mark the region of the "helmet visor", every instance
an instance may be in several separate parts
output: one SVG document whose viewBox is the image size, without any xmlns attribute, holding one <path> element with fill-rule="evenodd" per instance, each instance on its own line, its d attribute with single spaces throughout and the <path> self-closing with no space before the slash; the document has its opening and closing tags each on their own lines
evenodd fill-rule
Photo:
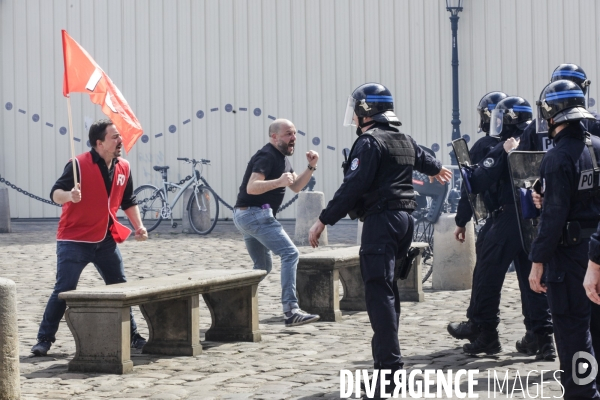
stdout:
<svg viewBox="0 0 600 400">
<path fill-rule="evenodd" d="M 593 115 L 597 114 L 597 110 L 596 97 L 597 99 L 596 93 L 591 93 L 591 87 L 586 88 L 588 89 L 586 95 L 586 107 L 590 113 L 594 114 Z"/>
<path fill-rule="evenodd" d="M 346 109 L 345 111 L 345 115 L 343 123 L 343 126 L 356 126 L 355 122 L 354 121 L 354 116 L 355 112 L 354 111 L 356 103 L 356 100 L 351 96 L 349 96 Z"/>
<path fill-rule="evenodd" d="M 536 126 L 536 132 L 541 135 L 547 135 L 548 133 L 548 122 L 547 120 L 543 118 L 542 110 L 541 109 L 542 105 L 538 105 L 537 107 Z"/>
<path fill-rule="evenodd" d="M 489 132 L 490 136 L 500 136 L 502 132 L 503 126 L 503 122 L 504 114 L 506 110 L 502 109 L 494 108 L 496 109 L 492 110 L 490 121 L 490 128 Z"/>
</svg>

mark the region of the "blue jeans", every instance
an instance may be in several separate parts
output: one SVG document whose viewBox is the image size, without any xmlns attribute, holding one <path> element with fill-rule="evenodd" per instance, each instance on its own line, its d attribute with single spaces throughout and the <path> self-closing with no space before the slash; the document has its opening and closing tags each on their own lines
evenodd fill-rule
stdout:
<svg viewBox="0 0 600 400">
<path fill-rule="evenodd" d="M 233 222 L 243 235 L 248 252 L 254 263 L 254 269 L 261 269 L 269 273 L 272 268 L 272 260 L 271 251 L 281 257 L 281 276 L 282 294 L 281 299 L 284 313 L 299 308 L 296 293 L 296 273 L 299 256 L 298 250 L 280 224 L 274 217 L 271 209 L 262 209 L 258 207 L 248 207 L 247 210 L 234 209 Z"/>
<path fill-rule="evenodd" d="M 55 341 L 55 336 L 60 322 L 66 310 L 66 302 L 58 298 L 59 293 L 76 289 L 81 273 L 88 263 L 92 262 L 107 285 L 126 282 L 123 263 L 121 254 L 112 236 L 109 233 L 101 243 L 84 243 L 68 241 L 57 241 L 57 270 L 55 288 L 48 301 L 38 333 L 38 340 Z M 131 337 L 137 333 L 137 327 L 130 308 Z"/>
</svg>

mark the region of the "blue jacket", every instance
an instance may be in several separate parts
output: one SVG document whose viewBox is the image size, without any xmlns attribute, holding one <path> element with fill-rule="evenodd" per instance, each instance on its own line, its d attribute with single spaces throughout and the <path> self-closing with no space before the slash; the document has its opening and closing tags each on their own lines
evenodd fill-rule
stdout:
<svg viewBox="0 0 600 400">
<path fill-rule="evenodd" d="M 478 139 L 469 151 L 472 164 L 480 163 L 485 157 L 487 153 L 493 149 L 499 142 L 501 138 L 490 136 L 485 136 L 479 139 Z M 455 219 L 456 226 L 463 227 L 472 219 L 473 212 L 469 202 L 465 185 L 463 184 L 461 188 L 461 197 L 458 204 Z"/>
<path fill-rule="evenodd" d="M 578 197 L 580 177 L 581 171 L 592 169 L 592 164 L 589 152 L 585 144 L 583 127 L 577 124 L 571 124 L 557 134 L 554 140 L 555 146 L 549 150 L 542 161 L 540 172 L 540 176 L 543 186 L 543 206 L 538 227 L 538 235 L 532 244 L 530 256 L 531 262 L 546 263 L 551 260 L 561 239 L 563 231 L 567 221 L 598 221 L 600 214 L 600 198 L 582 199 Z M 596 159 L 600 159 L 600 139 L 592 135 L 592 144 L 594 148 Z M 594 247 L 594 256 L 599 251 Z"/>
</svg>

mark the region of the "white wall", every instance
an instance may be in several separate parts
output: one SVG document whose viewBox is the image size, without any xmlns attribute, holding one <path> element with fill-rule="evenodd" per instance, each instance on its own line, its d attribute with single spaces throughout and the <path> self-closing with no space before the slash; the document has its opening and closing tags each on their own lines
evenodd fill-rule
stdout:
<svg viewBox="0 0 600 400">
<path fill-rule="evenodd" d="M 313 148 L 321 153 L 316 186 L 330 198 L 341 182 L 341 148 L 350 147 L 355 137 L 351 129 L 341 127 L 347 97 L 356 86 L 368 81 L 379 81 L 390 88 L 403 129 L 423 145 L 439 145 L 438 156 L 447 164 L 452 125 L 451 30 L 444 0 L 168 0 L 0 0 L 0 174 L 23 188 L 46 198 L 69 157 L 68 135 L 60 134 L 61 127 L 67 127 L 66 99 L 62 95 L 63 64 L 60 30 L 64 29 L 88 51 L 122 91 L 143 126 L 147 141 L 140 140 L 127 157 L 132 163 L 135 185 L 159 182 L 160 175 L 151 170 L 153 165 L 170 165 L 170 180 L 177 180 L 189 174 L 187 165 L 177 163 L 176 157 L 210 158 L 213 165 L 205 170 L 208 181 L 227 202 L 234 203 L 243 172 L 251 155 L 266 142 L 270 116 L 290 118 L 301 132 L 292 164 L 300 171 L 305 167 L 304 152 Z M 600 14 L 600 4 L 592 0 L 465 0 L 459 23 L 461 133 L 478 139 L 475 106 L 484 93 L 497 89 L 527 98 L 532 105 L 556 65 L 566 61 L 581 64 L 593 82 L 592 91 L 600 85 L 597 71 L 599 48 L 597 21 Z M 77 152 L 87 151 L 87 123 L 103 116 L 84 94 L 73 94 L 72 98 Z M 10 190 L 11 217 L 58 217 L 60 210 L 33 200 Z M 283 218 L 295 217 L 292 207 L 281 214 Z M 238 113 L 226 112 L 229 103 Z"/>
</svg>

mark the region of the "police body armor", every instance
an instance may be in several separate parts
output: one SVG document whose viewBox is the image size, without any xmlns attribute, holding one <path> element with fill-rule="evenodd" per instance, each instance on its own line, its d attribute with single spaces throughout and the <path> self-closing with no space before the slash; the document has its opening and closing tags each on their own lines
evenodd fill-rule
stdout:
<svg viewBox="0 0 600 400">
<path fill-rule="evenodd" d="M 471 162 L 468 146 L 466 141 L 462 138 L 452 141 L 452 145 L 460 170 L 462 179 L 467 191 L 469 203 L 472 209 L 475 222 L 478 224 L 486 219 L 489 213 L 498 207 L 492 207 L 489 211 L 484 200 L 485 194 L 475 194 L 471 193 L 470 182 L 469 184 L 470 173 L 474 167 Z"/>
<path fill-rule="evenodd" d="M 379 143 L 382 150 L 382 158 L 374 181 L 369 189 L 360 199 L 355 208 L 348 213 L 351 219 L 358 218 L 362 221 L 370 215 L 386 210 L 414 210 L 416 206 L 414 189 L 412 183 L 412 174 L 415 161 L 415 150 L 410 139 L 403 133 L 375 128 L 362 133 L 372 136 Z M 356 143 L 356 141 L 344 166 L 344 175 L 352 165 L 353 153 Z"/>
<path fill-rule="evenodd" d="M 581 202 L 588 201 L 600 197 L 600 169 L 597 162 L 596 156 L 592 142 L 590 133 L 586 132 L 585 142 L 590 158 L 592 168 L 580 172 L 578 183 L 578 189 L 577 193 L 574 197 L 574 201 Z M 579 244 L 581 240 L 588 239 L 596 232 L 598 224 L 598 220 L 587 220 L 583 221 L 568 221 L 563 229 L 563 234 L 561 240 L 560 245 L 565 246 L 571 246 Z"/>
<path fill-rule="evenodd" d="M 513 193 L 516 207 L 518 211 L 520 232 L 523 248 L 527 252 L 529 252 L 533 241 L 537 236 L 537 229 L 540 213 L 533 204 L 532 193 L 542 194 L 542 185 L 539 179 L 540 166 L 546 152 L 532 152 L 512 151 L 508 157 L 509 169 L 513 186 Z M 591 161 L 592 168 L 581 171 L 578 183 L 578 192 L 572 199 L 577 202 L 589 200 L 600 196 L 600 173 L 590 135 L 587 131 L 585 141 Z M 565 246 L 571 246 L 579 244 L 581 240 L 589 238 L 597 230 L 598 220 L 589 221 L 568 221 L 563 229 L 560 245 Z"/>
</svg>

